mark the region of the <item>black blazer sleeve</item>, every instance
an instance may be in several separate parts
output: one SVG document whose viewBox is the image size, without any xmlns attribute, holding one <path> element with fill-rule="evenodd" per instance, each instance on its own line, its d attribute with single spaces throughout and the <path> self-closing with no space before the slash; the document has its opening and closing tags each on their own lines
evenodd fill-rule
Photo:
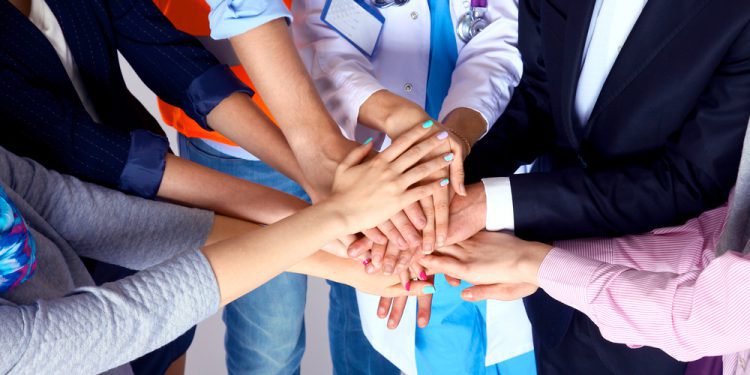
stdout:
<svg viewBox="0 0 750 375">
<path fill-rule="evenodd" d="M 609 236 L 640 232 L 676 224 L 724 202 L 736 179 L 743 139 L 750 114 L 750 30 L 746 27 L 726 54 L 679 133 L 674 135 L 659 154 L 637 159 L 633 159 L 601 169 L 575 168 L 556 172 L 511 176 L 516 233 L 523 237 L 539 239 L 559 239 L 592 236 Z"/>
<path fill-rule="evenodd" d="M 22 73 L 25 69 L 9 60 L 1 59 L 0 67 L 0 108 L 6 140 L 2 143 L 10 150 L 18 154 L 30 156 L 46 164 L 51 168 L 61 170 L 74 175 L 81 176 L 90 181 L 114 188 L 118 186 L 120 175 L 128 159 L 131 142 L 131 137 L 128 131 L 96 123 L 88 114 L 76 95 L 71 83 L 67 90 L 52 90 L 47 88 L 43 82 L 33 81 L 34 74 L 26 75 Z"/>
<path fill-rule="evenodd" d="M 538 3 L 531 1 L 521 1 L 519 15 L 519 47 L 524 57 L 524 70 L 522 78 L 504 113 L 493 126 L 489 133 L 474 146 L 466 162 L 468 181 L 477 181 L 480 177 L 510 175 L 522 165 L 530 163 L 552 144 L 555 135 L 554 124 L 551 113 L 545 64 L 541 51 L 541 41 Z"/>
<path fill-rule="evenodd" d="M 117 47 L 145 84 L 167 103 L 180 107 L 204 128 L 211 130 L 206 121 L 207 114 L 224 99 L 235 92 L 243 92 L 251 96 L 255 94 L 235 76 L 226 65 L 221 65 L 218 60 L 193 37 L 176 29 L 150 0 L 110 0 L 109 5 Z"/>
</svg>

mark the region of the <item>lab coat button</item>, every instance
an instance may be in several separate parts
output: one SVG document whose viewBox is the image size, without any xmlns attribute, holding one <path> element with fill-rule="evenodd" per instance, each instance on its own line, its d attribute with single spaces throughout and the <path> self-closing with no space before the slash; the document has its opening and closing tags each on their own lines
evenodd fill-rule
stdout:
<svg viewBox="0 0 750 375">
<path fill-rule="evenodd" d="M 418 14 L 416 11 L 412 11 L 410 15 L 413 20 L 417 20 L 419 15 Z"/>
<path fill-rule="evenodd" d="M 414 89 L 413 88 L 412 84 L 408 83 L 407 82 L 404 86 L 404 91 L 409 92 L 410 92 Z"/>
</svg>

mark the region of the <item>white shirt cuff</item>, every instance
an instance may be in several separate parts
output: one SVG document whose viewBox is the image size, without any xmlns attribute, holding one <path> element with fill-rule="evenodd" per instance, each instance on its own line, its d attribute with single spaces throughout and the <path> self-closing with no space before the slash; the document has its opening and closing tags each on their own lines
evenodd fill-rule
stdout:
<svg viewBox="0 0 750 375">
<path fill-rule="evenodd" d="M 487 178 L 482 180 L 484 186 L 486 197 L 486 230 L 491 231 L 510 230 L 514 230 L 514 216 L 512 195 L 510 179 L 506 177 L 498 177 L 496 178 Z"/>
</svg>

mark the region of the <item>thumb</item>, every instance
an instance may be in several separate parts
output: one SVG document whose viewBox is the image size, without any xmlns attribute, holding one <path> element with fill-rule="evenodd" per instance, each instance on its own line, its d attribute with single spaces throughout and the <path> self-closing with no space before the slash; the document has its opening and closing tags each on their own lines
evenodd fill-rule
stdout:
<svg viewBox="0 0 750 375">
<path fill-rule="evenodd" d="M 358 146 L 351 151 L 346 156 L 340 163 L 340 167 L 347 169 L 362 162 L 372 149 L 372 138 L 368 138 L 363 145 Z"/>
</svg>

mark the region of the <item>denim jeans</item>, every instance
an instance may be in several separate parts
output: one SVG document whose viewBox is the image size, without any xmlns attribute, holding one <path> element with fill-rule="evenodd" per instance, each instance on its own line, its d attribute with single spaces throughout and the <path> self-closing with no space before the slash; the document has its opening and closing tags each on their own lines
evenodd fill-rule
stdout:
<svg viewBox="0 0 750 375">
<path fill-rule="evenodd" d="M 300 373 L 300 365 L 305 346 L 304 314 L 307 286 L 307 276 L 285 272 L 225 307 L 223 317 L 227 330 L 225 338 L 227 368 L 230 374 L 284 375 Z M 329 315 L 330 347 L 335 374 L 399 374 L 398 370 L 370 346 L 362 331 L 354 288 L 329 281 L 331 287 Z M 226 155 L 212 148 L 200 140 L 180 137 L 180 155 L 189 160 L 225 173 L 277 189 L 309 201 L 308 197 L 300 186 L 262 162 L 245 160 Z"/>
</svg>

